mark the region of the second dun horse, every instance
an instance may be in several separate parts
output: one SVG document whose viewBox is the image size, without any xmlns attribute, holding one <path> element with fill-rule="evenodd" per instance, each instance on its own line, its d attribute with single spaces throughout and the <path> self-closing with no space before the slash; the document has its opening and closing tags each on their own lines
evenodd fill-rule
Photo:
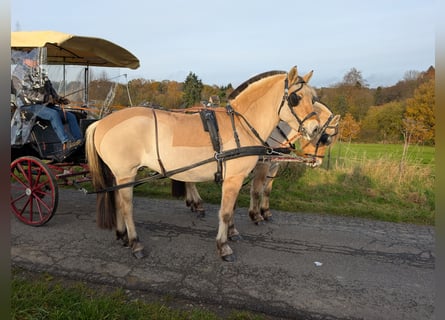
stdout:
<svg viewBox="0 0 445 320">
<path fill-rule="evenodd" d="M 117 237 L 132 249 L 132 253 L 139 258 L 144 257 L 143 248 L 137 234 L 133 218 L 133 189 L 138 168 L 146 167 L 159 173 L 161 177 L 168 177 L 181 181 L 194 182 L 211 181 L 217 177 L 222 183 L 222 193 L 219 214 L 219 222 L 216 244 L 219 255 L 224 261 L 235 261 L 235 256 L 228 243 L 230 236 L 239 234 L 234 225 L 233 209 L 243 181 L 255 166 L 260 155 L 270 154 L 271 150 L 264 143 L 281 120 L 309 140 L 318 134 L 320 128 L 319 119 L 313 108 L 315 90 L 308 84 L 313 72 L 302 76 L 298 75 L 297 68 L 293 67 L 288 73 L 281 71 L 272 71 L 258 75 L 241 84 L 229 97 L 229 106 L 221 111 L 210 115 L 178 113 L 141 107 L 127 108 L 111 114 L 89 126 L 86 135 L 86 153 L 93 184 L 97 194 L 97 223 L 100 228 L 115 229 Z M 216 125 L 206 129 L 214 133 L 214 139 L 203 129 L 210 124 L 202 119 L 214 117 Z"/>
<path fill-rule="evenodd" d="M 286 123 L 282 121 L 276 127 L 267 141 L 268 145 L 274 148 L 287 148 L 291 151 L 304 156 L 306 159 L 305 164 L 311 167 L 319 167 L 321 164 L 327 149 L 337 138 L 340 115 L 334 115 L 326 105 L 320 102 L 315 102 L 314 107 L 320 119 L 321 128 L 318 135 L 313 139 L 309 141 L 299 138 L 299 133 L 294 130 Z M 250 192 L 250 204 L 248 212 L 251 219 L 255 224 L 271 219 L 272 215 L 270 211 L 270 196 L 274 179 L 277 175 L 279 170 L 281 161 L 274 161 L 266 158 L 265 160 L 259 160 L 253 171 Z M 174 196 L 179 197 L 185 196 L 186 205 L 200 216 L 204 216 L 205 212 L 202 199 L 196 187 L 196 183 L 172 180 L 172 190 Z M 301 145 L 301 150 L 296 150 L 293 141 L 293 137 L 297 137 Z"/>
</svg>

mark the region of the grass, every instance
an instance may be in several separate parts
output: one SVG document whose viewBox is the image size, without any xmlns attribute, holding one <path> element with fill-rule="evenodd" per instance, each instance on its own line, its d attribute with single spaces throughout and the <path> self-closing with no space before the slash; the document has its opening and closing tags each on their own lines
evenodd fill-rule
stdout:
<svg viewBox="0 0 445 320">
<path fill-rule="evenodd" d="M 83 283 L 54 277 L 48 274 L 32 274 L 16 267 L 12 272 L 11 295 L 11 319 L 24 320 L 38 319 L 53 320 L 81 319 L 110 320 L 118 319 L 127 320 L 147 319 L 168 320 L 216 320 L 220 319 L 243 320 L 256 320 L 265 319 L 263 316 L 243 311 L 229 311 L 224 316 L 198 306 L 194 307 L 186 306 L 181 308 L 170 306 L 172 299 L 168 297 L 155 301 L 149 301 L 130 295 L 127 290 L 87 285 Z"/>
<path fill-rule="evenodd" d="M 403 145 L 373 144 L 351 144 L 337 142 L 332 148 L 330 156 L 326 156 L 321 168 L 312 169 L 300 164 L 291 163 L 282 165 L 272 191 L 270 205 L 272 209 L 294 212 L 311 212 L 365 218 L 387 221 L 434 225 L 435 215 L 435 196 L 434 192 L 435 172 L 435 147 L 419 146 L 410 146 L 406 157 L 402 161 Z M 170 198 L 170 180 L 165 179 L 150 182 L 135 188 L 135 195 L 163 198 Z M 221 187 L 213 182 L 197 183 L 201 196 L 206 203 L 220 204 Z M 249 207 L 249 180 L 245 181 L 237 202 L 239 207 Z"/>
</svg>

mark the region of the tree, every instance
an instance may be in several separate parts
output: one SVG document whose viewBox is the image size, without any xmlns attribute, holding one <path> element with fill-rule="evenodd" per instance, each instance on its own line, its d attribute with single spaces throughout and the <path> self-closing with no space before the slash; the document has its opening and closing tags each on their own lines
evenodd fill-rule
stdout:
<svg viewBox="0 0 445 320">
<path fill-rule="evenodd" d="M 203 89 L 203 85 L 202 82 L 194 73 L 190 72 L 186 79 L 184 83 L 183 90 L 184 93 L 183 98 L 183 106 L 185 107 L 189 107 L 194 105 L 200 102 L 201 100 L 201 93 Z"/>
<path fill-rule="evenodd" d="M 414 70 L 410 70 L 405 72 L 403 80 L 406 81 L 415 81 L 420 77 L 421 73 L 418 71 Z"/>
<path fill-rule="evenodd" d="M 434 113 L 435 99 L 435 79 L 431 78 L 430 80 L 420 85 L 414 92 L 414 96 L 406 101 L 406 110 L 404 120 L 406 132 L 410 132 L 410 140 L 414 142 L 432 144 L 434 145 L 435 141 L 435 117 Z"/>
<path fill-rule="evenodd" d="M 355 68 L 351 68 L 351 70 L 344 75 L 342 84 L 340 85 L 344 85 L 351 86 L 359 88 L 366 87 L 368 86 L 362 75 L 361 71 L 360 71 Z"/>
<path fill-rule="evenodd" d="M 402 120 L 405 109 L 403 103 L 394 101 L 380 106 L 374 106 L 370 107 L 365 117 L 361 123 L 360 140 L 367 142 L 381 142 L 398 143 L 401 139 Z"/>
<path fill-rule="evenodd" d="M 351 113 L 346 113 L 346 114 L 343 119 L 340 123 L 339 129 L 340 138 L 343 140 L 350 142 L 356 138 L 360 132 L 360 125 L 354 118 Z"/>
</svg>

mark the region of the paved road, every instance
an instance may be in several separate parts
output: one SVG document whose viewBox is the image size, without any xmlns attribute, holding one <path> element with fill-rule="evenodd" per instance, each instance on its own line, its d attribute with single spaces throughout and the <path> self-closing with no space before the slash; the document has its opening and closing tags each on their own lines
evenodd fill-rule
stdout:
<svg viewBox="0 0 445 320">
<path fill-rule="evenodd" d="M 215 243 L 218 206 L 206 205 L 207 213 L 205 218 L 199 219 L 179 200 L 166 201 L 143 198 L 135 198 L 135 219 L 140 237 L 147 250 L 147 258 L 139 260 L 132 257 L 130 251 L 115 240 L 114 232 L 98 229 L 95 224 L 95 197 L 72 190 L 61 190 L 58 212 L 50 222 L 41 227 L 30 227 L 20 222 L 11 214 L 11 259 L 13 264 L 30 270 L 47 272 L 72 278 L 190 299 L 198 301 L 263 312 L 283 318 L 300 319 L 434 319 L 434 274 L 435 260 L 434 247 L 435 235 L 432 227 L 376 222 L 359 219 L 342 218 L 313 214 L 295 214 L 274 211 L 274 222 L 257 227 L 249 221 L 246 208 L 237 208 L 236 213 L 237 227 L 244 239 L 232 245 L 238 259 L 235 263 L 223 263 L 217 256 Z"/>
</svg>

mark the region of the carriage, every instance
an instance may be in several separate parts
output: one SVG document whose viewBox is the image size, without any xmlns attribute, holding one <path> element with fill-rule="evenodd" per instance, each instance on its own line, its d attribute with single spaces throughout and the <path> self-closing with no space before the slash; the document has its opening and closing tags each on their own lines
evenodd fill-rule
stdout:
<svg viewBox="0 0 445 320">
<path fill-rule="evenodd" d="M 235 256 L 227 241 L 236 239 L 239 234 L 235 227 L 233 212 L 238 194 L 244 180 L 255 166 L 260 157 L 266 158 L 281 153 L 268 145 L 267 140 L 280 121 L 287 123 L 296 134 L 318 146 L 330 124 L 331 116 L 324 125 L 320 125 L 320 115 L 316 110 L 316 92 L 308 83 L 312 76 L 312 71 L 302 76 L 298 74 L 297 67 L 293 66 L 288 72 L 275 70 L 259 74 L 247 80 L 230 94 L 226 107 L 189 113 L 141 107 L 126 108 L 95 121 L 80 113 L 78 118 L 85 135 L 85 146 L 70 153 L 61 152 L 60 142 L 46 140 L 49 126 L 31 115 L 23 114 L 19 108 L 13 112 L 11 126 L 11 145 L 22 152 L 26 147 L 37 152 L 37 156 L 27 154 L 16 157 L 19 152 L 13 151 L 13 160 L 11 166 L 11 206 L 15 215 L 26 224 L 38 226 L 46 223 L 55 213 L 58 202 L 58 184 L 77 186 L 82 182 L 91 180 L 97 198 L 96 213 L 98 228 L 115 229 L 117 238 L 122 240 L 125 246 L 131 247 L 133 256 L 140 258 L 144 256 L 143 247 L 138 238 L 133 219 L 133 187 L 145 181 L 145 179 L 135 180 L 138 169 L 147 168 L 158 174 L 148 177 L 169 178 L 185 182 L 217 181 L 221 183 L 222 192 L 218 231 L 216 242 L 219 256 L 225 261 L 235 261 Z M 46 39 L 39 43 L 15 45 L 11 48 L 46 47 L 47 62 L 64 65 L 72 63 L 91 65 L 138 67 L 139 61 L 124 49 L 113 50 L 108 42 L 96 39 L 73 41 L 76 37 L 70 36 L 64 39 L 57 38 L 52 42 Z M 65 42 L 77 44 L 80 48 L 64 46 Z M 29 136 L 23 134 L 29 121 Z M 122 52 L 118 56 L 123 62 L 115 59 L 112 54 Z M 103 41 L 108 48 L 100 50 Z M 295 140 L 286 135 L 287 141 Z"/>
<path fill-rule="evenodd" d="M 48 120 L 41 119 L 30 111 L 26 111 L 17 106 L 16 97 L 11 94 L 11 129 L 10 202 L 11 210 L 17 218 L 26 224 L 39 227 L 49 221 L 57 210 L 58 202 L 58 186 L 72 186 L 84 191 L 81 183 L 91 181 L 83 144 L 66 152 Z M 139 60 L 129 51 L 109 41 L 100 38 L 80 36 L 51 31 L 33 31 L 29 32 L 11 32 L 11 75 L 14 68 L 33 52 L 37 54 L 39 61 L 46 69 L 57 70 L 61 75 L 58 84 L 58 95 L 74 97 L 71 101 L 79 102 L 63 106 L 64 112 L 74 113 L 83 136 L 87 127 L 103 115 L 103 110 L 94 108 L 91 103 L 89 88 L 91 69 L 98 67 L 109 68 L 126 68 L 135 69 L 139 67 Z M 33 74 L 36 78 L 48 76 L 48 70 L 37 68 Z M 81 75 L 76 78 L 70 78 L 69 70 L 75 70 Z"/>
</svg>

